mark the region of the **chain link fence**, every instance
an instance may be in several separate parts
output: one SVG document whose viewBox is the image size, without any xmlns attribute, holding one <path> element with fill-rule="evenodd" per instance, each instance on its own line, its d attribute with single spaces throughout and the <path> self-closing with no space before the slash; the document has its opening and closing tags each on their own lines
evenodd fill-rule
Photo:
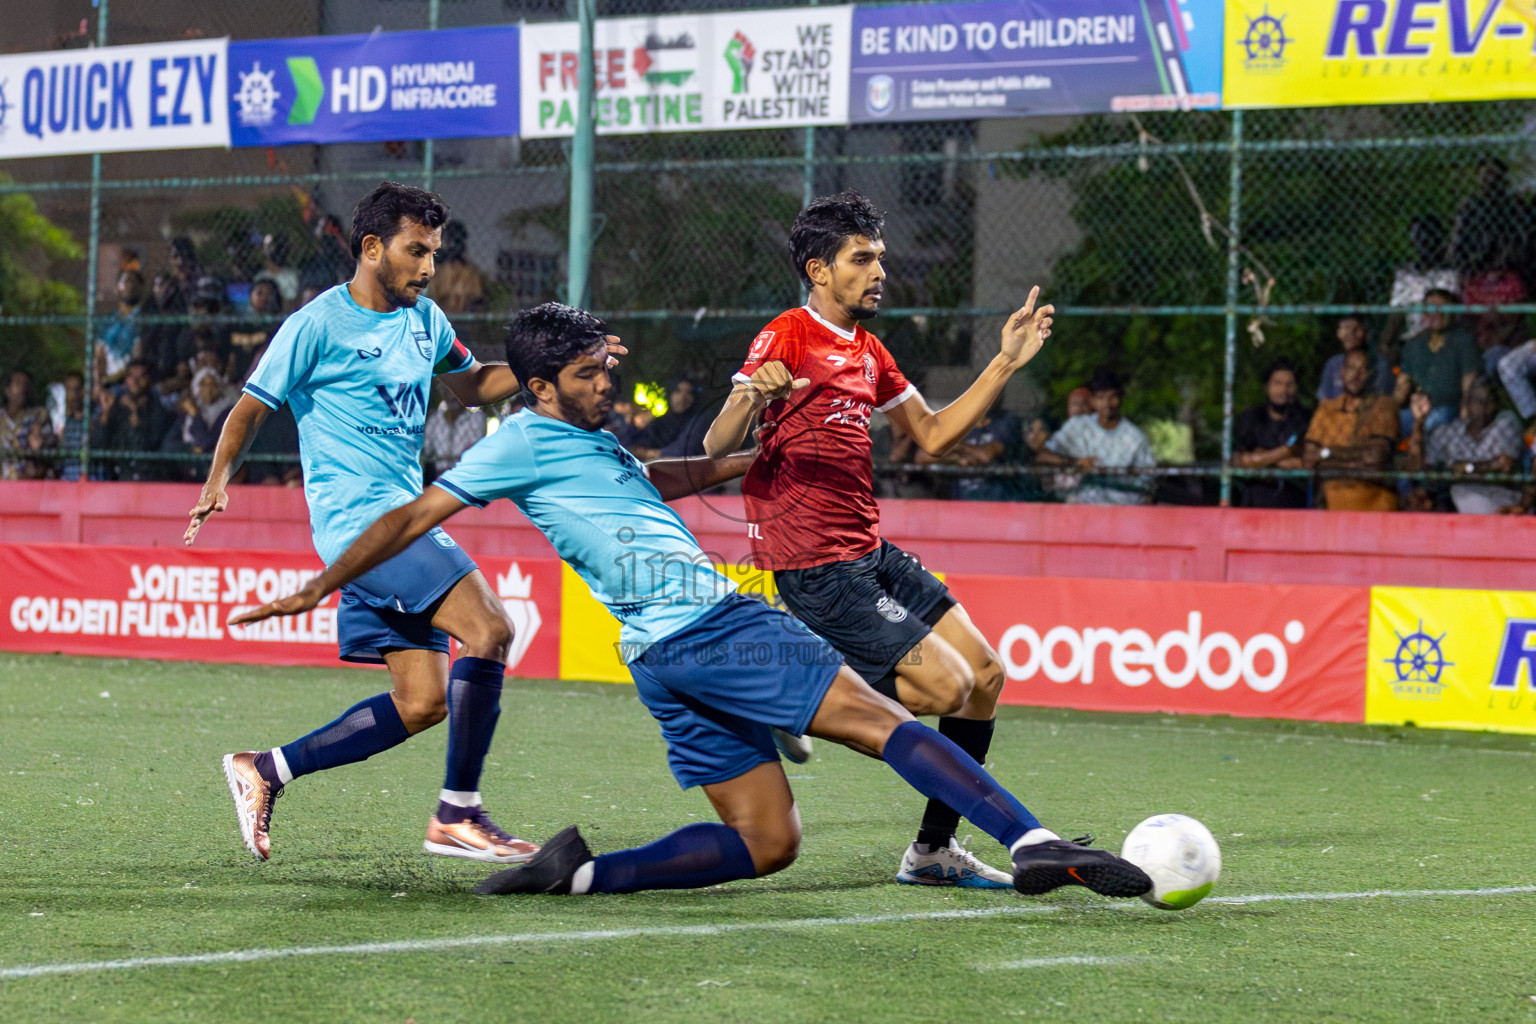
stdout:
<svg viewBox="0 0 1536 1024">
<path fill-rule="evenodd" d="M 707 403 L 721 399 L 760 325 L 803 297 L 785 248 L 788 228 L 806 197 L 853 187 L 887 211 L 887 309 L 872 326 L 933 405 L 955 398 L 995 350 L 1001 322 L 1036 283 L 1058 310 L 1058 330 L 1039 358 L 1007 388 L 1002 408 L 1024 422 L 1062 423 L 1070 395 L 1102 363 L 1125 376 L 1124 414 L 1148 432 L 1159 457 L 1158 500 L 1213 503 L 1249 477 L 1287 473 L 1233 466 L 1232 415 L 1265 400 L 1259 372 L 1276 358 L 1289 359 L 1310 405 L 1343 315 L 1359 316 L 1388 358 L 1423 306 L 1392 304 L 1394 283 L 1406 269 L 1453 272 L 1459 281 L 1501 272 L 1525 287 L 1501 290 L 1502 320 L 1477 301 L 1449 306 L 1485 344 L 1492 320 L 1514 345 L 1531 338 L 1523 323 L 1536 270 L 1536 103 L 1493 103 L 1064 117 L 598 138 L 590 302 L 631 346 L 622 386 L 692 378 Z M 0 368 L 29 371 L 36 401 L 69 371 L 84 371 L 86 422 L 123 370 L 124 339 L 136 339 L 161 377 L 200 359 L 236 383 L 261 343 L 306 295 L 351 276 L 346 222 L 355 199 L 382 178 L 426 185 L 445 196 L 459 225 L 433 293 L 479 356 L 496 359 L 501 326 L 516 308 L 565 296 L 570 143 L 550 140 L 472 139 L 15 160 L 0 170 Z M 222 35 L 249 38 L 450 27 L 569 18 L 565 0 L 294 0 L 265 6 L 107 0 L 80 23 L 78 6 L 46 0 L 30 27 L 7 26 L 4 49 L 25 50 Z M 191 441 L 128 459 L 79 426 L 57 431 L 27 459 L 7 454 L 6 473 L 197 478 L 202 466 Z M 1060 470 L 1031 466 L 1021 429 L 1015 457 L 985 468 L 919 465 L 882 445 L 879 468 L 888 493 L 955 494 L 954 478 L 1008 483 L 982 489 L 990 496 L 1045 497 L 1061 492 Z M 729 0 L 602 0 L 600 16 L 777 6 Z M 141 305 L 127 314 L 136 281 L 142 277 Z"/>
</svg>

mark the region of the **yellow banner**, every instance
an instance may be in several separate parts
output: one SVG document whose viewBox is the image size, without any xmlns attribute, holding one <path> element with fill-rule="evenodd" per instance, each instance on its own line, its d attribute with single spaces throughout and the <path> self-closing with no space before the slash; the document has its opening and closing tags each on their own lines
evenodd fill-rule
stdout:
<svg viewBox="0 0 1536 1024">
<path fill-rule="evenodd" d="M 1536 594 L 1530 593 L 1376 587 L 1372 591 L 1365 719 L 1370 724 L 1412 724 L 1428 727 L 1536 733 Z"/>
<path fill-rule="evenodd" d="M 1484 100 L 1536 97 L 1536 0 L 1227 0 L 1223 96 L 1225 107 L 1283 107 Z"/>
</svg>

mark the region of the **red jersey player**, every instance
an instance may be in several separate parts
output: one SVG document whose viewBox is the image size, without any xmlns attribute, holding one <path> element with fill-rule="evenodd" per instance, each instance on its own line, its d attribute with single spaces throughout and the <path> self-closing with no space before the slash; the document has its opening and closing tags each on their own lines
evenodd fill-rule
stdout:
<svg viewBox="0 0 1536 1024">
<path fill-rule="evenodd" d="M 704 439 L 711 458 L 737 450 L 761 410 L 761 450 L 742 483 L 750 537 L 757 566 L 774 570 L 778 592 L 789 610 L 842 653 L 850 666 L 880 692 L 915 713 L 940 715 L 939 730 L 982 764 L 990 745 L 1003 673 L 998 656 L 947 589 L 910 554 L 880 537 L 871 471 L 869 417 L 877 408 L 930 455 L 941 455 L 963 439 L 996 400 L 1008 379 L 1034 356 L 1051 332 L 1052 306 L 1035 307 L 1038 288 L 1004 326 L 998 355 L 959 399 L 939 412 L 932 411 L 879 340 L 859 323 L 878 314 L 884 280 L 882 216 L 864 195 L 850 191 L 813 201 L 797 218 L 790 239 L 792 259 L 810 295 L 806 306 L 777 316 L 755 339 L 729 398 Z M 960 814 L 932 799 L 896 877 L 903 883 L 1006 889 L 1012 876 L 987 866 L 954 841 Z"/>
</svg>

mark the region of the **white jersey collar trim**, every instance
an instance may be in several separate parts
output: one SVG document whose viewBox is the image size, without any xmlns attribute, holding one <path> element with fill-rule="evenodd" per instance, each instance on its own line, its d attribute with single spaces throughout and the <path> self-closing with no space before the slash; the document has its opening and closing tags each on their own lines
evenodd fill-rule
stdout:
<svg viewBox="0 0 1536 1024">
<path fill-rule="evenodd" d="M 820 316 L 808 305 L 808 304 L 802 307 L 815 321 L 845 340 L 850 341 L 855 340 L 857 327 L 850 332 L 836 326 Z"/>
</svg>

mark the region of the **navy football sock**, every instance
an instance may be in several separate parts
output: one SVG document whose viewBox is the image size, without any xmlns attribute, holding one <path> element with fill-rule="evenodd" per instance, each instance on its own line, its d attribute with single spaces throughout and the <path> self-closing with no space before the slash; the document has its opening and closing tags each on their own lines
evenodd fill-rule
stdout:
<svg viewBox="0 0 1536 1024">
<path fill-rule="evenodd" d="M 286 775 L 284 782 L 310 773 L 364 760 L 405 740 L 409 734 L 389 693 L 382 693 L 355 704 L 334 721 L 280 748 L 279 772 Z"/>
<path fill-rule="evenodd" d="M 718 823 L 701 822 L 688 825 L 644 846 L 600 855 L 595 858 L 591 883 L 585 892 L 622 893 L 659 889 L 690 889 L 755 877 L 756 871 L 746 844 L 735 830 Z"/>
<path fill-rule="evenodd" d="M 938 732 L 953 741 L 961 750 L 979 764 L 984 765 L 995 728 L 995 719 L 980 720 L 944 717 L 938 723 Z M 955 834 L 961 815 L 942 800 L 929 799 L 916 840 L 920 844 L 935 848 L 947 846 Z"/>
<path fill-rule="evenodd" d="M 947 804 L 988 834 L 1010 847 L 1032 829 L 1041 827 L 1039 822 L 1015 797 L 1000 786 L 985 770 L 949 739 L 916 721 L 908 721 L 899 726 L 886 741 L 883 758 L 901 777 L 922 794 Z"/>
<path fill-rule="evenodd" d="M 447 688 L 448 723 L 447 763 L 443 799 L 458 805 L 477 792 L 483 764 L 491 744 L 500 711 L 499 702 L 506 667 L 504 662 L 461 655 L 453 664 Z"/>
</svg>

